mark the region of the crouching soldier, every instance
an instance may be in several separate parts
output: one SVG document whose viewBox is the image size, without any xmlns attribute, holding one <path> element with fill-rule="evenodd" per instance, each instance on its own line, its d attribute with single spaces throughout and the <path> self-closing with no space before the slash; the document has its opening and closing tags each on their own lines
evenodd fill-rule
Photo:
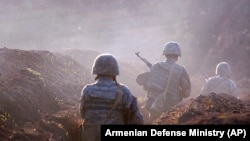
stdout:
<svg viewBox="0 0 250 141">
<path fill-rule="evenodd" d="M 160 117 L 161 114 L 168 111 L 178 104 L 183 101 L 184 98 L 188 98 L 191 93 L 191 84 L 190 79 L 185 67 L 176 63 L 181 55 L 181 49 L 179 43 L 172 41 L 168 41 L 164 46 L 162 55 L 166 56 L 164 61 L 158 61 L 152 65 L 149 72 L 146 72 L 139 75 L 136 80 L 138 84 L 143 86 L 143 89 L 147 91 L 147 100 L 145 106 L 149 114 L 150 122 L 152 122 L 156 119 Z"/>
</svg>

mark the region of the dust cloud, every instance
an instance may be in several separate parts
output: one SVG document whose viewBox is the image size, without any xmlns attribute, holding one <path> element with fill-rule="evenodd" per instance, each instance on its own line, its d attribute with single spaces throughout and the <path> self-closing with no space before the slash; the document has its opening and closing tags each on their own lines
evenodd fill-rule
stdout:
<svg viewBox="0 0 250 141">
<path fill-rule="evenodd" d="M 146 71 L 147 69 L 141 61 L 136 57 L 134 53 L 139 51 L 142 56 L 152 62 L 166 59 L 161 55 L 164 43 L 170 40 L 174 40 L 180 43 L 183 56 L 179 59 L 179 63 L 185 66 L 190 73 L 193 82 L 203 83 L 205 79 L 204 74 L 208 76 L 214 75 L 215 65 L 221 61 L 228 61 L 232 66 L 233 74 L 232 78 L 238 81 L 244 78 L 249 78 L 250 74 L 248 70 L 250 66 L 248 62 L 250 55 L 250 42 L 249 23 L 250 19 L 249 10 L 250 2 L 247 0 L 202 0 L 193 0 L 189 1 L 183 0 L 176 1 L 168 0 L 85 0 L 46 0 L 42 1 L 24 0 L 1 0 L 0 5 L 1 19 L 0 28 L 0 39 L 1 47 L 15 48 L 20 49 L 44 50 L 55 51 L 66 48 L 87 49 L 99 52 L 109 52 L 114 54 L 120 60 L 127 63 L 131 63 L 136 64 L 132 66 L 140 67 L 138 71 Z M 197 93 L 201 86 L 198 85 L 193 89 L 193 93 Z"/>
</svg>

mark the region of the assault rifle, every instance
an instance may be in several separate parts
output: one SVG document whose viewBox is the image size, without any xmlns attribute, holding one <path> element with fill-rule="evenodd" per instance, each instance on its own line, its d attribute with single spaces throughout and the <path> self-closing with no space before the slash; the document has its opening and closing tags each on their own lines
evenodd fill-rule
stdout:
<svg viewBox="0 0 250 141">
<path fill-rule="evenodd" d="M 209 78 L 204 72 L 201 72 L 205 79 L 206 82 Z"/>
<path fill-rule="evenodd" d="M 152 66 L 152 64 L 144 58 L 142 58 L 139 54 L 139 52 L 134 53 L 138 56 L 136 57 L 138 57 L 146 64 L 148 68 L 151 68 Z"/>
</svg>

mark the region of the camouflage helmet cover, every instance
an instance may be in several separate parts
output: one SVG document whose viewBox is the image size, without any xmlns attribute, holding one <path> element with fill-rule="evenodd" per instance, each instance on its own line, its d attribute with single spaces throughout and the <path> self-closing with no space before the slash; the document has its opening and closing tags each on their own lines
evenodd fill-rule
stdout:
<svg viewBox="0 0 250 141">
<path fill-rule="evenodd" d="M 107 53 L 103 53 L 103 54 L 98 55 L 95 59 L 94 63 L 92 67 L 92 74 L 96 74 L 113 75 L 119 75 L 119 69 L 118 64 L 116 58 L 112 55 Z"/>
<path fill-rule="evenodd" d="M 181 57 L 181 52 L 180 47 L 178 43 L 173 41 L 171 41 L 167 42 L 164 46 L 163 55 L 169 54 L 173 54 Z"/>
<path fill-rule="evenodd" d="M 221 62 L 217 64 L 216 69 L 216 75 L 225 76 L 223 77 L 228 77 L 229 78 L 231 74 L 231 69 L 230 65 L 226 62 Z"/>
</svg>

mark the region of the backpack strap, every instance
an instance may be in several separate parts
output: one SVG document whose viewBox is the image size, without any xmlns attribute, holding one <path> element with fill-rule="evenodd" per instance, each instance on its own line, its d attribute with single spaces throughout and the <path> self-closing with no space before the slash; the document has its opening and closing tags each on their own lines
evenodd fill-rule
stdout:
<svg viewBox="0 0 250 141">
<path fill-rule="evenodd" d="M 164 102 L 166 99 L 166 97 L 169 86 L 170 81 L 172 74 L 174 66 L 174 64 L 172 64 L 170 69 L 170 73 L 168 79 L 166 87 L 164 91 Z"/>
<path fill-rule="evenodd" d="M 119 91 L 114 102 L 113 106 L 106 117 L 102 123 L 103 124 L 105 124 L 113 111 L 117 106 L 121 100 L 122 98 L 123 93 L 122 88 L 122 86 L 118 84 Z"/>
</svg>

